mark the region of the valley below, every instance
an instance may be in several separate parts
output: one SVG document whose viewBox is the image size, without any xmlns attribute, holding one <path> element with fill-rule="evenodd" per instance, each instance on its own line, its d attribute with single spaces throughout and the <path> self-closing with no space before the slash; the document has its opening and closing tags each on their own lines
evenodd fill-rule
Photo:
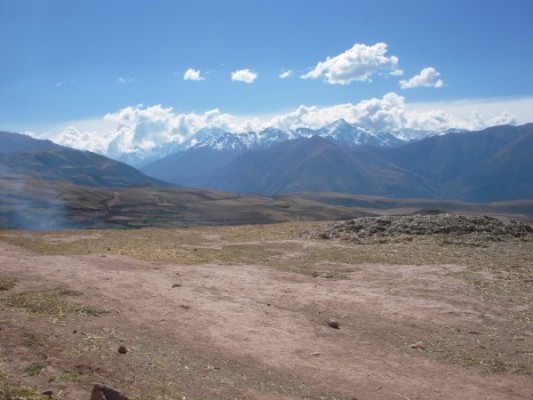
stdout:
<svg viewBox="0 0 533 400">
<path fill-rule="evenodd" d="M 363 241 L 342 240 L 310 233 L 330 232 L 330 222 L 294 221 L 279 223 L 230 226 L 192 226 L 169 229 L 28 231 L 2 230 L 0 238 L 0 399 L 88 399 L 94 383 L 101 383 L 120 391 L 130 399 L 343 399 L 530 399 L 532 393 L 533 303 L 533 235 L 476 237 L 439 234 L 408 234 L 368 237 Z"/>
</svg>

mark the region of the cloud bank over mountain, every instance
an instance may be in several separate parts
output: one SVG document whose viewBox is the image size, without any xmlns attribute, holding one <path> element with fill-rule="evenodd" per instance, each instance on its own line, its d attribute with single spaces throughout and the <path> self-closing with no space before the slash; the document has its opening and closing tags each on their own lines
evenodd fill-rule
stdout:
<svg viewBox="0 0 533 400">
<path fill-rule="evenodd" d="M 114 157 L 124 153 L 147 151 L 169 143 L 180 144 L 190 139 L 200 130 L 206 128 L 217 128 L 234 133 L 253 131 L 258 132 L 269 127 L 286 131 L 301 128 L 317 129 L 340 119 L 360 126 L 372 132 L 389 132 L 408 135 L 411 131 L 432 132 L 441 132 L 451 129 L 477 130 L 496 125 L 522 123 L 517 117 L 506 112 L 506 100 L 494 100 L 494 102 L 479 102 L 468 107 L 468 103 L 434 103 L 431 108 L 426 109 L 420 106 L 407 103 L 404 97 L 392 92 L 380 98 L 373 98 L 355 103 L 349 103 L 323 107 L 303 105 L 291 111 L 274 116 L 264 117 L 259 116 L 245 117 L 225 113 L 218 109 L 214 109 L 201 113 L 177 113 L 172 108 L 160 105 L 146 106 L 141 105 L 129 106 L 105 115 L 101 120 L 96 120 L 74 122 L 55 131 L 28 133 L 32 136 L 40 138 L 48 138 L 56 143 L 79 149 L 89 150 Z M 533 107 L 533 98 L 526 98 L 522 100 L 508 100 L 515 110 L 519 102 L 524 109 Z"/>
</svg>

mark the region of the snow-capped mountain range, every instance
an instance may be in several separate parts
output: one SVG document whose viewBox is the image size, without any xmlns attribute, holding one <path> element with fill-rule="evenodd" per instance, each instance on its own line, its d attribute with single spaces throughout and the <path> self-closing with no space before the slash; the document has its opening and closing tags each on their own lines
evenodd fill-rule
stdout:
<svg viewBox="0 0 533 400">
<path fill-rule="evenodd" d="M 209 149 L 213 151 L 243 151 L 260 148 L 267 148 L 274 144 L 299 138 L 309 138 L 315 136 L 319 136 L 335 143 L 347 145 L 366 145 L 389 148 L 398 147 L 409 142 L 418 140 L 428 137 L 443 134 L 465 132 L 458 130 L 449 130 L 442 132 L 407 130 L 392 132 L 373 132 L 360 126 L 349 123 L 342 118 L 318 129 L 304 128 L 303 127 L 284 131 L 276 128 L 267 128 L 259 132 L 253 131 L 238 133 L 229 132 L 219 128 L 205 128 L 198 131 L 188 139 L 180 143 L 172 142 L 147 150 L 140 149 L 135 152 L 123 153 L 116 158 L 120 161 L 125 162 L 136 167 L 141 167 L 171 154 L 182 152 L 191 149 Z"/>
</svg>

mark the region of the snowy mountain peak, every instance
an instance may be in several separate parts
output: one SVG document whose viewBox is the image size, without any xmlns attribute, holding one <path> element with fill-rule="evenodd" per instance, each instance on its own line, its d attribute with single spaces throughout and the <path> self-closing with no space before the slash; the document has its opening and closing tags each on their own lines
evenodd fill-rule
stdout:
<svg viewBox="0 0 533 400">
<path fill-rule="evenodd" d="M 324 126 L 323 129 L 325 129 L 329 131 L 341 130 L 348 129 L 355 127 L 355 125 L 349 123 L 345 120 L 341 118 L 341 119 L 336 120 L 329 124 Z"/>
<path fill-rule="evenodd" d="M 239 138 L 237 135 L 220 129 L 211 129 L 209 130 L 205 130 L 198 137 L 198 134 L 193 137 L 190 148 L 208 148 L 215 151 L 234 150 L 240 150 L 248 148 Z"/>
<path fill-rule="evenodd" d="M 317 129 L 302 127 L 286 131 L 272 127 L 267 128 L 260 131 L 253 131 L 234 133 L 218 128 L 205 128 L 198 131 L 182 143 L 171 143 L 152 149 L 148 152 L 141 151 L 124 155 L 119 159 L 135 166 L 141 166 L 173 153 L 195 149 L 208 149 L 219 152 L 226 151 L 241 151 L 258 148 L 267 148 L 274 144 L 299 138 L 309 138 L 313 136 L 320 136 L 336 143 L 348 145 L 367 145 L 377 147 L 398 147 L 410 141 L 422 139 L 426 137 L 452 132 L 431 132 L 407 129 L 396 132 L 374 132 L 355 124 L 350 123 L 343 119 L 339 119 L 335 121 Z"/>
</svg>

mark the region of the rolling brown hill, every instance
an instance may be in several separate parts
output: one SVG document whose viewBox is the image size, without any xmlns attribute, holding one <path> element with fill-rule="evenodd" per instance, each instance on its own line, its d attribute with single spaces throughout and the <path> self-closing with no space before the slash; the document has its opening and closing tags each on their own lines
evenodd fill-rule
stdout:
<svg viewBox="0 0 533 400">
<path fill-rule="evenodd" d="M 125 229 L 149 227 L 182 227 L 190 225 L 233 225 L 267 223 L 306 220 L 331 220 L 352 218 L 370 213 L 351 208 L 319 202 L 297 197 L 270 198 L 252 195 L 244 196 L 216 191 L 166 187 L 110 188 L 101 188 L 37 180 L 0 179 L 0 229 L 21 229 L 38 230 L 61 229 L 105 229 L 112 228 Z"/>
<path fill-rule="evenodd" d="M 101 187 L 163 186 L 170 186 L 170 184 L 154 178 L 149 177 L 132 167 L 125 164 L 88 151 L 81 151 L 58 145 L 46 140 L 39 140 L 20 134 L 0 132 L 0 177 L 15 179 L 20 181 L 40 179 L 46 181 L 69 183 L 86 186 Z"/>
</svg>

